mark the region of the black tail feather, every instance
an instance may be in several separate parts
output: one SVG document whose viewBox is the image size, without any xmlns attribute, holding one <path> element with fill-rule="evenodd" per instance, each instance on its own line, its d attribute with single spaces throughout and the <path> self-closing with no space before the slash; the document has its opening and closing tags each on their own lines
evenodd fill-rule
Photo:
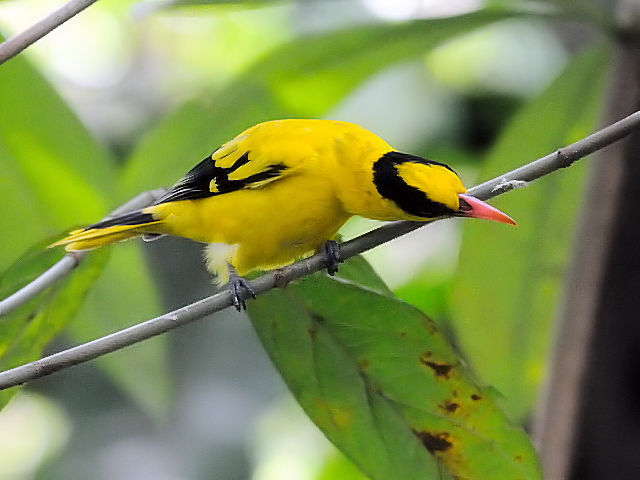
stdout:
<svg viewBox="0 0 640 480">
<path fill-rule="evenodd" d="M 95 224 L 87 226 L 84 230 L 97 229 L 101 229 L 114 226 L 125 225 L 140 225 L 150 223 L 156 221 L 151 213 L 144 213 L 140 211 L 130 213 L 121 215 L 101 221 Z"/>
</svg>

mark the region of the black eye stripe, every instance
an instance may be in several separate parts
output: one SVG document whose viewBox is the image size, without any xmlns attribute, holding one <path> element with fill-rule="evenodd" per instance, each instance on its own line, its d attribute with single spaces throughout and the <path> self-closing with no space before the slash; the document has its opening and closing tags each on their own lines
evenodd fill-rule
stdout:
<svg viewBox="0 0 640 480">
<path fill-rule="evenodd" d="M 395 165 L 406 163 L 417 163 L 426 165 L 431 166 L 438 166 L 443 167 L 447 169 L 457 175 L 457 173 L 449 166 L 447 164 L 410 154 L 402 153 L 394 151 L 390 151 L 383 155 L 380 160 L 385 159 L 385 161 L 390 162 Z"/>
<path fill-rule="evenodd" d="M 447 165 L 421 158 L 416 156 L 392 151 L 387 153 L 373 164 L 374 183 L 379 194 L 383 197 L 391 200 L 403 210 L 411 215 L 428 218 L 451 215 L 455 212 L 444 204 L 431 200 L 426 193 L 415 187 L 408 185 L 401 176 L 396 166 L 403 163 L 416 163 L 441 166 L 453 171 Z"/>
</svg>

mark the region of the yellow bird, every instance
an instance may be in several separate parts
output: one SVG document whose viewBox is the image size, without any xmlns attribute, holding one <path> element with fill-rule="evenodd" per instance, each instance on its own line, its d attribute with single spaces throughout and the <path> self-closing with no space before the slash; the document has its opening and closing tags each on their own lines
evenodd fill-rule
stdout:
<svg viewBox="0 0 640 480">
<path fill-rule="evenodd" d="M 176 235 L 206 243 L 207 266 L 223 284 L 228 281 L 236 309 L 245 308 L 245 299 L 254 292 L 242 276 L 255 269 L 274 269 L 316 251 L 325 250 L 328 273 L 334 274 L 341 259 L 338 245 L 332 239 L 341 226 L 354 214 L 378 220 L 410 220 L 425 221 L 440 217 L 474 217 L 515 224 L 506 214 L 469 195 L 456 173 L 445 164 L 397 151 L 378 136 L 357 125 L 340 121 L 291 119 L 271 121 L 253 126 L 219 148 L 192 169 L 152 206 L 100 222 L 72 232 L 51 246 L 65 245 L 68 251 L 86 250 L 139 236 L 150 238 L 162 235 Z"/>
</svg>

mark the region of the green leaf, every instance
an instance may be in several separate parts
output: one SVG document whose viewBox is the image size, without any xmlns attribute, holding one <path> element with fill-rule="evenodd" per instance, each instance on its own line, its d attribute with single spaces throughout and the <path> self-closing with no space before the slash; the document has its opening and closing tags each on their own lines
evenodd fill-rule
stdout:
<svg viewBox="0 0 640 480">
<path fill-rule="evenodd" d="M 395 290 L 396 295 L 401 299 L 411 304 L 420 310 L 426 312 L 433 316 L 442 328 L 442 319 L 449 317 L 449 305 L 447 301 L 452 288 L 452 282 L 451 277 L 441 278 L 441 275 L 431 275 L 430 272 L 423 272 L 418 276 Z"/>
<path fill-rule="evenodd" d="M 339 276 L 341 279 L 351 281 L 363 287 L 369 288 L 380 294 L 393 297 L 393 293 L 375 271 L 363 256 L 357 256 L 352 258 L 343 265 L 340 266 L 340 271 Z"/>
<path fill-rule="evenodd" d="M 6 269 L 0 277 L 0 299 L 4 299 L 37 278 L 41 274 L 56 263 L 62 256 L 59 250 L 45 248 L 54 240 L 50 239 L 46 239 L 40 241 L 24 252 L 20 258 Z"/>
<path fill-rule="evenodd" d="M 0 225 L 4 234 L 0 237 L 0 268 L 5 267 L 19 255 L 24 248 L 37 240 L 75 224 L 94 220 L 105 213 L 105 201 L 99 191 L 106 191 L 114 185 L 113 163 L 109 155 L 96 141 L 45 79 L 22 58 L 15 58 L 0 67 L 0 104 L 4 113 L 0 118 L 0 189 L 3 195 L 0 209 Z"/>
<path fill-rule="evenodd" d="M 86 342 L 151 318 L 162 313 L 162 306 L 150 273 L 141 255 L 139 246 L 132 242 L 114 246 L 110 261 L 103 274 L 90 293 L 84 306 L 75 319 L 69 326 L 69 333 L 77 342 Z M 167 354 L 168 336 L 162 335 L 100 358 L 96 362 L 110 377 L 119 386 L 152 418 L 158 420 L 164 418 L 170 406 L 172 386 L 170 379 Z"/>
<path fill-rule="evenodd" d="M 20 158 L 36 149 L 56 156 L 64 166 L 89 182 L 92 185 L 108 191 L 114 184 L 113 160 L 103 146 L 99 144 L 50 84 L 22 58 L 18 57 L 0 66 L 0 98 L 4 111 L 10 113 L 0 117 L 0 137 Z"/>
<path fill-rule="evenodd" d="M 439 464 L 444 465 L 452 475 L 459 478 L 524 479 L 541 479 L 541 474 L 536 455 L 527 436 L 518 428 L 512 426 L 484 389 L 474 384 L 464 366 L 430 319 L 413 307 L 382 292 L 343 278 L 330 278 L 323 274 L 317 274 L 299 281 L 280 291 L 271 291 L 250 304 L 249 313 L 260 339 L 298 401 L 327 437 L 373 480 L 440 479 Z"/>
<path fill-rule="evenodd" d="M 218 146 L 257 122 L 288 117 L 315 117 L 323 114 L 370 76 L 386 67 L 420 55 L 444 41 L 460 34 L 509 16 L 506 12 L 483 11 L 450 18 L 422 20 L 407 23 L 366 26 L 295 39 L 290 43 L 278 49 L 212 98 L 209 102 L 189 101 L 179 107 L 158 126 L 141 144 L 127 163 L 122 179 L 123 199 L 141 190 L 173 183 L 197 162 L 209 154 Z"/>
<path fill-rule="evenodd" d="M 50 287 L 36 298 L 4 317 L 0 318 L 0 371 L 5 370 L 36 359 L 40 357 L 46 345 L 65 328 L 72 317 L 82 304 L 86 294 L 104 267 L 107 256 L 107 252 L 99 252 L 84 260 L 70 276 Z M 31 249 L 2 276 L 0 292 L 3 298 L 34 278 L 42 271 L 50 267 L 55 256 L 60 257 L 60 253 L 44 249 L 41 242 Z M 14 388 L 0 392 L 0 408 L 4 406 L 19 388 Z"/>
<path fill-rule="evenodd" d="M 544 375 L 551 337 L 552 323 L 562 291 L 562 283 L 570 252 L 588 161 L 583 161 L 568 169 L 557 172 L 523 189 L 497 199 L 495 204 L 520 222 L 516 229 L 483 222 L 466 222 L 459 267 L 452 302 L 456 332 L 463 350 L 482 379 L 498 388 L 506 397 L 506 404 L 513 417 L 521 421 L 529 413 Z M 480 178 L 486 179 L 520 166 L 588 134 L 596 127 L 603 100 L 604 85 L 609 61 L 609 50 L 597 48 L 578 56 L 541 96 L 527 105 L 508 126 L 489 155 Z"/>
</svg>

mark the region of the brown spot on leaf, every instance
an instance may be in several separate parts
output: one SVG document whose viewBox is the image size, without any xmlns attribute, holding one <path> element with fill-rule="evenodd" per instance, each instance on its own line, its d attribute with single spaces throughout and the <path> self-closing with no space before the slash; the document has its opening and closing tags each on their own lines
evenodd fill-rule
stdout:
<svg viewBox="0 0 640 480">
<path fill-rule="evenodd" d="M 407 332 L 405 331 L 400 331 L 399 334 L 401 338 L 407 338 Z"/>
<path fill-rule="evenodd" d="M 453 365 L 445 363 L 440 363 L 435 361 L 429 360 L 432 354 L 428 351 L 421 355 L 420 360 L 422 363 L 433 370 L 437 376 L 442 377 L 449 378 L 450 373 L 453 368 Z"/>
<path fill-rule="evenodd" d="M 311 326 L 309 326 L 307 330 L 309 334 L 312 339 L 315 339 L 317 332 L 315 328 Z"/>
<path fill-rule="evenodd" d="M 317 322 L 322 324 L 326 323 L 326 319 L 317 313 L 315 312 L 310 312 L 310 315 L 313 320 Z"/>
<path fill-rule="evenodd" d="M 414 430 L 414 434 L 419 438 L 427 450 L 433 454 L 437 452 L 445 452 L 450 449 L 453 445 L 449 438 L 449 434 L 446 432 L 440 432 L 418 431 Z"/>
<path fill-rule="evenodd" d="M 521 463 L 522 463 L 524 459 L 522 455 L 515 455 L 515 457 L 514 458 L 516 462 Z"/>
<path fill-rule="evenodd" d="M 472 394 L 470 398 L 474 401 L 478 401 L 482 399 L 482 397 L 480 395 L 476 394 Z"/>
<path fill-rule="evenodd" d="M 449 400 L 446 400 L 442 406 L 441 404 L 441 408 L 445 411 L 450 413 L 454 413 L 460 406 L 460 404 Z"/>
<path fill-rule="evenodd" d="M 365 358 L 361 360 L 360 365 L 360 366 L 362 370 L 366 370 L 369 368 L 370 364 L 369 359 Z"/>
<path fill-rule="evenodd" d="M 428 319 L 423 324 L 428 332 L 432 335 L 437 333 L 438 329 L 436 325 L 432 320 Z"/>
<path fill-rule="evenodd" d="M 340 428 L 347 428 L 351 423 L 353 418 L 353 414 L 351 410 L 344 408 L 337 408 L 335 407 L 331 409 L 331 414 L 334 421 L 336 425 Z"/>
</svg>

